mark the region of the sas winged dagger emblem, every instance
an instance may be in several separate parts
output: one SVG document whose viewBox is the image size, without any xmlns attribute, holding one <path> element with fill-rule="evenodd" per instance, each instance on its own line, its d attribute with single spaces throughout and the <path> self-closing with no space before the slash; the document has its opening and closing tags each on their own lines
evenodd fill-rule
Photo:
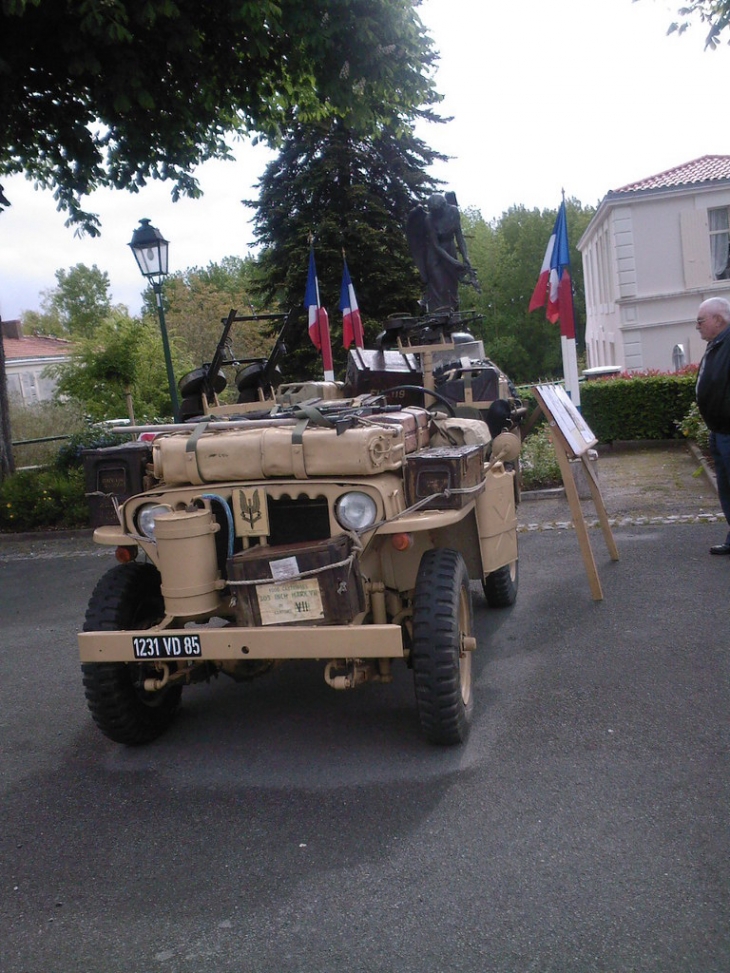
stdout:
<svg viewBox="0 0 730 973">
<path fill-rule="evenodd" d="M 239 536 L 250 535 L 265 535 L 269 533 L 268 512 L 265 497 L 265 492 L 260 488 L 247 489 L 243 488 L 236 491 L 236 501 L 234 505 L 234 515 L 236 523 L 236 532 Z"/>
</svg>

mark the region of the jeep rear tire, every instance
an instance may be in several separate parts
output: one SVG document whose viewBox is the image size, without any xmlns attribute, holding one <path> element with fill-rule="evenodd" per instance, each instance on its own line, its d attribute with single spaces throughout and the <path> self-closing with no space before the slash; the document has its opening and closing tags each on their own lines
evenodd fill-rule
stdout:
<svg viewBox="0 0 730 973">
<path fill-rule="evenodd" d="M 459 744 L 466 739 L 472 710 L 472 650 L 465 646 L 465 639 L 473 636 L 472 603 L 467 569 L 461 553 L 450 549 L 433 549 L 426 552 L 421 560 L 417 577 L 414 601 L 412 658 L 417 706 L 421 729 L 430 742 L 443 745 Z"/>
<path fill-rule="evenodd" d="M 519 576 L 517 559 L 509 564 L 498 569 L 485 576 L 482 583 L 484 594 L 489 607 L 496 608 L 508 607 L 514 604 L 517 596 Z"/>
<path fill-rule="evenodd" d="M 159 678 L 159 671 L 140 663 L 103 662 L 95 663 L 82 663 L 83 681 L 87 703 L 95 722 L 103 734 L 117 743 L 135 745 L 152 741 L 165 731 L 172 721 L 180 702 L 182 687 L 178 685 L 168 686 L 158 691 L 149 692 L 143 688 L 144 678 L 153 674 Z M 160 574 L 152 564 L 132 562 L 114 567 L 101 577 L 92 594 L 86 614 L 83 630 L 87 632 L 146 629 L 164 617 L 164 602 L 161 592 Z"/>
</svg>

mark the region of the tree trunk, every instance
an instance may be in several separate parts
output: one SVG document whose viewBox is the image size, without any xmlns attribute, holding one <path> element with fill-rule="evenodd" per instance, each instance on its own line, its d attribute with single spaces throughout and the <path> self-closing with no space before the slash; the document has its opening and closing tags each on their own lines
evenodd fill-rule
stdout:
<svg viewBox="0 0 730 973">
<path fill-rule="evenodd" d="M 1 334 L 0 337 L 0 482 L 14 472 L 14 466 L 7 386 L 4 349 Z"/>
</svg>

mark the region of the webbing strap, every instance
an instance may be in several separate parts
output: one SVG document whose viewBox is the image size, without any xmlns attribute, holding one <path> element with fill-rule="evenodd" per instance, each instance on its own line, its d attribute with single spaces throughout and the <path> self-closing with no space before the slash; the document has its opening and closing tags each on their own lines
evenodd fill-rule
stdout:
<svg viewBox="0 0 730 973">
<path fill-rule="evenodd" d="M 297 479 L 307 479 L 307 474 L 304 459 L 303 435 L 306 428 L 310 421 L 308 417 L 301 417 L 292 431 L 292 466 L 294 474 Z"/>
<path fill-rule="evenodd" d="M 312 424 L 333 428 L 336 423 L 313 405 L 306 402 L 299 404 L 294 411 L 295 418 L 304 419 L 313 423 Z"/>
<path fill-rule="evenodd" d="M 188 438 L 185 448 L 185 461 L 186 469 L 191 483 L 195 485 L 200 485 L 205 482 L 199 467 L 197 455 L 197 445 L 200 438 L 209 425 L 208 421 L 204 421 L 197 424 Z"/>
</svg>

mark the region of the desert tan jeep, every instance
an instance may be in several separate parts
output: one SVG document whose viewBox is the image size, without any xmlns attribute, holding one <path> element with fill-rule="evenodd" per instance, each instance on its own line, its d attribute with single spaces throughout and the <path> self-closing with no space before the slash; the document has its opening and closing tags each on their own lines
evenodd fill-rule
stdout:
<svg viewBox="0 0 730 973">
<path fill-rule="evenodd" d="M 116 548 L 119 563 L 100 579 L 91 597 L 79 643 L 87 702 L 102 733 L 123 744 L 147 743 L 168 728 L 185 687 L 221 673 L 246 681 L 288 660 L 321 660 L 327 684 L 342 691 L 367 682 L 390 682 L 395 659 L 413 669 L 418 717 L 427 740 L 446 745 L 463 741 L 472 711 L 472 656 L 476 648 L 469 580 L 479 581 L 489 606 L 509 606 L 517 596 L 518 572 L 514 469 L 521 441 L 505 419 L 504 400 L 496 399 L 500 420 L 494 437 L 472 402 L 465 417 L 446 400 L 447 412 L 397 401 L 403 388 L 443 401 L 443 394 L 410 381 L 396 386 L 391 379 L 387 395 L 320 383 L 282 387 L 274 400 L 264 388 L 260 399 L 225 408 L 203 390 L 202 419 L 153 429 L 143 490 L 118 508 L 118 522 L 96 528 L 94 542 Z M 390 352 L 426 362 L 427 380 L 433 385 L 433 354 L 450 350 L 443 334 L 436 343 Z M 366 368 L 361 350 L 350 352 L 355 373 Z"/>
</svg>

